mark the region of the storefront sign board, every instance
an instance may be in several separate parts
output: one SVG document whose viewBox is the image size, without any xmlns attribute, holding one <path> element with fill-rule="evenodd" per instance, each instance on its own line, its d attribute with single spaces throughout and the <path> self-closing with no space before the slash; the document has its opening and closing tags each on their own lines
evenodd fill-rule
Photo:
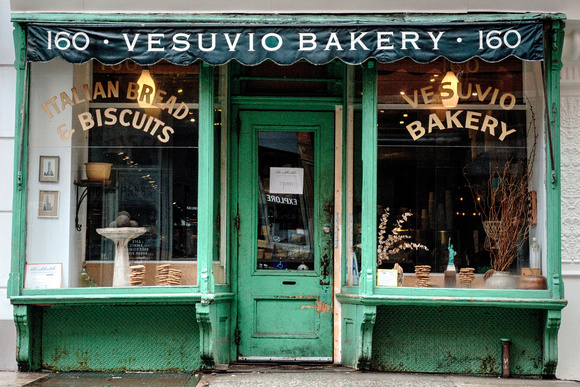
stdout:
<svg viewBox="0 0 580 387">
<path fill-rule="evenodd" d="M 157 27 L 153 28 L 118 26 L 73 26 L 61 27 L 45 25 L 29 25 L 28 30 L 27 58 L 31 61 L 49 61 L 59 56 L 72 63 L 83 63 L 95 58 L 103 64 L 112 65 L 130 59 L 141 65 L 150 65 L 163 60 L 184 65 L 200 60 L 212 65 L 219 65 L 234 60 L 246 65 L 255 65 L 269 59 L 279 64 L 291 64 L 303 59 L 315 64 L 325 64 L 337 59 L 349 64 L 360 64 L 372 58 L 382 62 L 391 62 L 407 57 L 421 63 L 428 63 L 442 56 L 453 62 L 463 62 L 475 56 L 489 62 L 496 62 L 511 56 L 526 60 L 543 60 L 542 24 L 538 22 L 506 23 L 450 23 L 443 25 L 408 25 L 396 24 L 345 26 L 328 26 L 196 27 Z"/>
</svg>

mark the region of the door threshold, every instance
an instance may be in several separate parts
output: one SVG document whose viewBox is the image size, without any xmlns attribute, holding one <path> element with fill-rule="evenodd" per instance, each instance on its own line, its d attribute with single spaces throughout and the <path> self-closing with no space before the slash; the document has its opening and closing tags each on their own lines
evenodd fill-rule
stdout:
<svg viewBox="0 0 580 387">
<path fill-rule="evenodd" d="M 238 360 L 244 362 L 257 362 L 262 363 L 266 362 L 295 363 L 331 363 L 334 359 L 331 357 L 279 357 L 257 356 L 246 356 L 244 357 L 239 357 Z"/>
<path fill-rule="evenodd" d="M 254 373 L 258 372 L 265 373 L 277 373 L 299 371 L 307 371 L 336 372 L 356 372 L 356 370 L 352 368 L 334 364 L 322 363 L 285 363 L 269 362 L 265 363 L 237 361 L 226 366 L 225 369 L 221 369 L 222 372 L 235 373 Z"/>
</svg>

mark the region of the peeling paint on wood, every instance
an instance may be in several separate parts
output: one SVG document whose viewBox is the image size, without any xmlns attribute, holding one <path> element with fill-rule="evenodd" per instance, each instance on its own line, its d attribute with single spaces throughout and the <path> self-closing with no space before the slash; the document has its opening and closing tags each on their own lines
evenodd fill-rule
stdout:
<svg viewBox="0 0 580 387">
<path fill-rule="evenodd" d="M 319 300 L 318 299 L 316 304 L 317 306 L 317 311 L 319 314 L 322 313 L 326 313 L 330 311 L 330 305 L 327 304 Z"/>
</svg>

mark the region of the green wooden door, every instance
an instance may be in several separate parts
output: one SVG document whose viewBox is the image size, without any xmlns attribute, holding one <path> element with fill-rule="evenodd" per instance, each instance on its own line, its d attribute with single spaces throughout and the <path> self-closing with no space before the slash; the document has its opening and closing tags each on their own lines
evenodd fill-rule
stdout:
<svg viewBox="0 0 580 387">
<path fill-rule="evenodd" d="M 248 361 L 284 360 L 289 361 L 332 361 L 333 350 L 332 317 L 333 190 L 334 186 L 334 114 L 329 112 L 241 111 L 240 115 L 239 182 L 238 210 L 239 218 L 238 283 L 238 326 L 239 332 L 238 359 Z"/>
</svg>

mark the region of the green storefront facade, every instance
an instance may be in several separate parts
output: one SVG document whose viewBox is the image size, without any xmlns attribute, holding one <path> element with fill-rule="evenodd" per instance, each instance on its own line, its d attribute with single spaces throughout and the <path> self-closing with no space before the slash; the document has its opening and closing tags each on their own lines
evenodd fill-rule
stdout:
<svg viewBox="0 0 580 387">
<path fill-rule="evenodd" d="M 252 15 L 58 14 L 12 13 L 17 70 L 12 268 L 8 288 L 17 327 L 17 360 L 21 370 L 71 370 L 182 371 L 218 368 L 236 362 L 316 362 L 383 371 L 494 374 L 502 372 L 502 343 L 509 342 L 510 374 L 553 376 L 557 362 L 557 336 L 564 299 L 560 263 L 559 86 L 564 16 L 557 14 L 381 15 Z M 509 285 L 491 285 L 503 270 L 509 272 Z M 88 176 L 95 163 L 106 168 L 103 175 Z"/>
</svg>

